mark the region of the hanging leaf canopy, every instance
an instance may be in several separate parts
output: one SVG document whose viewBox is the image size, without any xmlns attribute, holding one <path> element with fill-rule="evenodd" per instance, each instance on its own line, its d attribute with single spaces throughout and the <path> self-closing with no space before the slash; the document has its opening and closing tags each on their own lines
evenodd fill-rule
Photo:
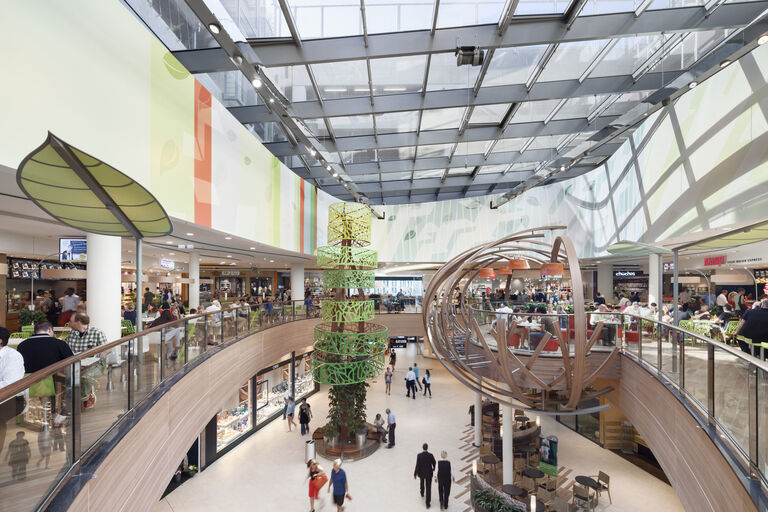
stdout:
<svg viewBox="0 0 768 512">
<path fill-rule="evenodd" d="M 50 133 L 45 142 L 26 157 L 18 167 L 17 181 L 22 191 L 51 216 L 72 227 L 86 232 L 105 235 L 143 238 L 164 236 L 172 232 L 172 224 L 166 212 L 154 196 L 136 181 L 105 163 L 70 145 Z"/>
</svg>

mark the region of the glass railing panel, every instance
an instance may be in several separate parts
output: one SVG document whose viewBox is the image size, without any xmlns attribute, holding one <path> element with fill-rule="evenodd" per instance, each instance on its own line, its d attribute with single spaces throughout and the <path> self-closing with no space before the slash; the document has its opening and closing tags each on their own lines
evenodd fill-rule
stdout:
<svg viewBox="0 0 768 512">
<path fill-rule="evenodd" d="M 627 317 L 628 321 L 625 325 L 630 332 L 636 332 L 640 343 L 642 343 L 641 355 L 641 359 L 655 368 L 659 368 L 659 360 L 658 356 L 659 340 L 657 336 L 654 336 L 654 332 L 649 322 L 633 317 Z"/>
<path fill-rule="evenodd" d="M 205 351 L 205 331 L 203 318 L 195 318 L 185 322 L 185 326 L 182 326 L 185 343 L 184 344 L 185 351 L 181 355 L 183 363 L 192 362 Z"/>
<path fill-rule="evenodd" d="M 716 346 L 715 350 L 714 381 L 715 403 L 714 418 L 723 426 L 739 446 L 747 453 L 749 442 L 749 408 L 749 367 L 748 363 L 727 351 Z"/>
<path fill-rule="evenodd" d="M 42 379 L 19 396 L 0 404 L 0 510 L 23 512 L 36 510 L 42 498 L 47 495 L 73 463 L 73 435 L 71 416 L 73 406 L 72 369 L 68 368 Z"/>
<path fill-rule="evenodd" d="M 685 344 L 690 343 L 691 339 L 683 332 L 672 329 L 661 331 L 661 356 L 660 367 L 664 375 L 675 384 L 679 384 L 680 360 L 680 344 Z M 650 327 L 651 336 L 658 339 L 658 325 L 651 321 L 645 320 L 642 324 Z"/>
<path fill-rule="evenodd" d="M 131 363 L 131 381 L 133 389 L 131 395 L 131 408 L 140 401 L 159 384 L 161 378 L 160 374 L 161 370 L 159 362 L 161 355 L 160 332 L 159 331 L 137 336 L 133 341 Z"/>
<path fill-rule="evenodd" d="M 689 335 L 687 339 L 689 341 L 683 348 L 683 363 L 684 387 L 688 394 L 698 401 L 703 410 L 707 412 L 707 395 L 708 343 L 699 339 Z"/>
<path fill-rule="evenodd" d="M 164 379 L 171 376 L 180 370 L 184 364 L 184 347 L 183 343 L 184 339 L 183 324 L 163 327 L 160 332 L 160 338 L 162 343 L 160 347 L 162 358 L 163 370 L 162 375 Z"/>
<path fill-rule="evenodd" d="M 636 357 L 640 358 L 640 344 L 643 342 L 642 337 L 636 325 L 633 330 L 631 327 L 630 318 L 626 315 L 621 315 L 623 347 L 626 352 L 631 354 Z"/>
<path fill-rule="evenodd" d="M 223 311 L 221 320 L 223 325 L 222 326 L 222 342 L 226 342 L 232 340 L 235 336 L 235 327 L 236 317 L 237 311 L 233 309 L 227 311 Z"/>
<path fill-rule="evenodd" d="M 109 349 L 105 350 L 94 356 L 85 358 L 80 362 L 79 397 L 76 404 L 79 406 L 80 444 L 84 450 L 96 442 L 114 423 L 121 416 L 129 409 L 128 359 L 130 341 Z"/>
<path fill-rule="evenodd" d="M 757 430 L 758 459 L 757 466 L 765 481 L 765 476 L 768 475 L 768 407 L 766 407 L 768 396 L 768 372 L 758 368 L 757 371 L 757 418 L 758 423 Z"/>
</svg>

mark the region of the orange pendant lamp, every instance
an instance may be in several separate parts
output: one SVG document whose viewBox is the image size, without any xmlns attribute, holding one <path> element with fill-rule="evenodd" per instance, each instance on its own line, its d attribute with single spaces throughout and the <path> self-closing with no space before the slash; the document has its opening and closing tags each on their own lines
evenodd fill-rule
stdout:
<svg viewBox="0 0 768 512">
<path fill-rule="evenodd" d="M 562 277 L 564 274 L 564 265 L 561 263 L 543 263 L 541 266 L 541 271 L 540 275 L 543 277 Z"/>
<path fill-rule="evenodd" d="M 484 268 L 479 271 L 478 277 L 487 278 L 493 278 L 495 277 L 495 273 L 493 268 L 487 267 L 489 268 Z"/>
<path fill-rule="evenodd" d="M 531 269 L 528 260 L 524 259 L 510 259 L 507 266 L 511 270 L 526 270 Z"/>
</svg>

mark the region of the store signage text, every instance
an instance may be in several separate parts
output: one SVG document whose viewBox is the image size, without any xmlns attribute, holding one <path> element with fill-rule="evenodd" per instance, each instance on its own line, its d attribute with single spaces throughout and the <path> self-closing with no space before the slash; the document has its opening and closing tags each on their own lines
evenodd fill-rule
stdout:
<svg viewBox="0 0 768 512">
<path fill-rule="evenodd" d="M 175 267 L 175 263 L 174 261 L 169 259 L 161 258 L 160 261 L 160 267 L 167 270 L 173 270 Z"/>
<path fill-rule="evenodd" d="M 719 266 L 724 265 L 727 263 L 725 254 L 721 256 L 717 256 L 707 257 L 704 260 L 704 266 Z"/>
<path fill-rule="evenodd" d="M 675 269 L 674 263 L 664 263 L 663 266 L 664 271 L 671 271 Z"/>
<path fill-rule="evenodd" d="M 222 276 L 238 276 L 240 275 L 240 271 L 238 270 L 222 270 L 221 273 Z"/>
<path fill-rule="evenodd" d="M 615 272 L 614 273 L 614 277 L 635 277 L 643 275 L 643 273 L 639 271 L 617 271 Z"/>
</svg>

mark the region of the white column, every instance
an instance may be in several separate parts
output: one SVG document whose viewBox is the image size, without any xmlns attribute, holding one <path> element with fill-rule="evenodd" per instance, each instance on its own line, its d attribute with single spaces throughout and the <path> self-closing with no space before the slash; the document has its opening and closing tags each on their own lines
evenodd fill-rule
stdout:
<svg viewBox="0 0 768 512">
<path fill-rule="evenodd" d="M 473 445 L 476 447 L 482 446 L 482 396 L 479 392 L 475 392 L 474 401 L 474 441 Z"/>
<path fill-rule="evenodd" d="M 662 295 L 661 294 L 659 288 L 659 262 L 660 256 L 655 254 L 649 254 L 648 277 L 649 283 L 648 288 L 649 292 L 648 301 L 650 303 L 655 302 L 658 304 Z"/>
<path fill-rule="evenodd" d="M 304 285 L 304 264 L 299 263 L 291 264 L 291 273 L 290 277 L 291 287 L 291 296 L 292 300 L 303 301 L 305 292 Z"/>
<path fill-rule="evenodd" d="M 599 263 L 597 266 L 597 291 L 600 292 L 608 303 L 614 303 L 613 286 L 613 267 L 612 263 Z"/>
<path fill-rule="evenodd" d="M 190 282 L 188 287 L 189 291 L 189 308 L 199 309 L 200 303 L 200 283 L 199 260 L 199 254 L 196 250 L 189 253 L 189 278 Z"/>
<path fill-rule="evenodd" d="M 514 408 L 507 405 L 501 404 L 502 414 L 502 425 L 503 429 L 502 444 L 502 477 L 503 485 L 512 485 L 514 482 L 514 464 L 513 445 L 514 423 Z"/>
<path fill-rule="evenodd" d="M 121 337 L 120 291 L 121 283 L 121 238 L 94 234 L 87 234 L 87 250 L 88 254 L 86 291 L 87 311 L 91 325 L 103 331 L 108 341 L 114 341 Z"/>
</svg>

